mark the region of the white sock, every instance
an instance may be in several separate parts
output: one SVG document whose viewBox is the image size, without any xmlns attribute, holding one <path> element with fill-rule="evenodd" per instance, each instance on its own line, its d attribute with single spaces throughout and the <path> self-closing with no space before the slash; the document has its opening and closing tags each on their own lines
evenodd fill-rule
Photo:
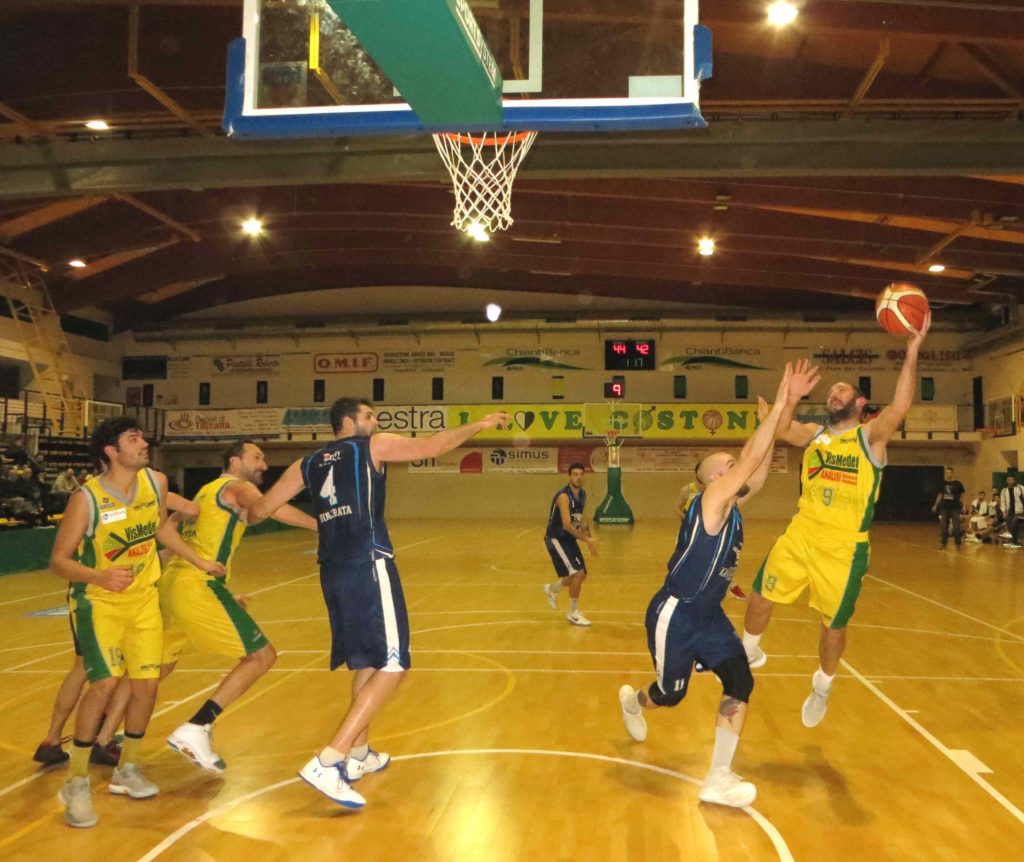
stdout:
<svg viewBox="0 0 1024 862">
<path fill-rule="evenodd" d="M 346 758 L 345 754 L 328 746 L 321 751 L 318 756 L 322 765 L 327 766 L 333 766 L 343 762 Z"/>
<path fill-rule="evenodd" d="M 739 735 L 726 728 L 716 727 L 715 734 L 715 741 L 711 765 L 711 772 L 723 768 L 731 769 L 732 762 L 739 740 Z"/>
<path fill-rule="evenodd" d="M 578 609 L 578 599 L 572 599 L 571 597 L 569 609 L 570 613 L 575 613 Z"/>
<path fill-rule="evenodd" d="M 820 667 L 814 674 L 812 678 L 812 684 L 821 691 L 829 690 L 831 687 L 834 679 L 834 675 L 827 675 Z"/>
<path fill-rule="evenodd" d="M 563 588 L 563 584 L 561 580 L 559 580 L 549 585 L 548 589 L 550 593 L 555 593 L 560 592 Z"/>
<path fill-rule="evenodd" d="M 368 756 L 369 750 L 368 743 L 361 746 L 355 746 L 349 751 L 349 756 L 357 760 L 362 761 Z"/>
<path fill-rule="evenodd" d="M 742 642 L 745 649 L 748 654 L 754 651 L 759 645 L 762 635 L 754 635 L 744 630 L 742 637 Z"/>
</svg>

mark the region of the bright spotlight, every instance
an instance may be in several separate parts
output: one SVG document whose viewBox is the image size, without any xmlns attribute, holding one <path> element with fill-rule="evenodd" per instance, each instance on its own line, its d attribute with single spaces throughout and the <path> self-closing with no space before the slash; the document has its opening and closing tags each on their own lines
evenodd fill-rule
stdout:
<svg viewBox="0 0 1024 862">
<path fill-rule="evenodd" d="M 263 225 L 261 220 L 255 217 L 251 217 L 242 222 L 241 227 L 244 233 L 253 237 L 261 235 L 263 231 Z"/>
<path fill-rule="evenodd" d="M 783 27 L 792 23 L 796 18 L 798 14 L 798 10 L 796 6 L 787 0 L 777 0 L 768 6 L 767 13 L 769 22 L 774 26 L 779 27 Z"/>
<path fill-rule="evenodd" d="M 473 222 L 466 227 L 465 232 L 476 241 L 481 242 L 488 242 L 490 238 L 482 224 L 478 222 Z"/>
<path fill-rule="evenodd" d="M 931 273 L 940 273 L 946 270 L 945 265 L 937 263 L 929 265 L 928 270 Z"/>
<path fill-rule="evenodd" d="M 88 121 L 84 124 L 86 128 L 96 131 L 104 131 L 109 129 L 107 122 L 101 119 L 94 119 Z"/>
<path fill-rule="evenodd" d="M 493 322 L 497 322 L 502 314 L 502 308 L 498 305 L 494 303 L 489 303 L 486 307 L 485 313 L 488 321 Z"/>
<path fill-rule="evenodd" d="M 68 266 L 74 268 L 83 268 L 87 265 L 84 260 L 77 258 L 68 261 Z"/>
<path fill-rule="evenodd" d="M 698 240 L 698 253 L 703 256 L 712 256 L 715 252 L 715 243 L 714 239 L 705 237 Z"/>
</svg>

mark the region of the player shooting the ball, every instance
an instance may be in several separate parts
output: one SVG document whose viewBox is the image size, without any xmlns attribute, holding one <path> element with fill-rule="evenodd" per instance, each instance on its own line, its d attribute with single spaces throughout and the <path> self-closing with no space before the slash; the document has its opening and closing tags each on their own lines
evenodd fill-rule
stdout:
<svg viewBox="0 0 1024 862">
<path fill-rule="evenodd" d="M 802 706 L 802 721 L 807 728 L 818 725 L 825 714 L 834 676 L 846 645 L 846 626 L 851 618 L 869 562 L 869 530 L 879 493 L 888 440 L 898 431 L 912 404 L 917 381 L 918 352 L 931 324 L 930 312 L 925 311 L 919 330 L 910 330 L 905 357 L 892 402 L 866 425 L 862 419 L 868 397 L 851 383 L 837 382 L 830 387 L 826 398 L 827 422 L 823 424 L 792 421 L 800 400 L 811 393 L 821 378 L 806 360 L 797 364 L 789 383 L 787 403 L 778 425 L 777 438 L 804 449 L 798 510 L 784 534 L 776 541 L 755 578 L 745 618 L 743 642 L 752 669 L 764 665 L 767 658 L 759 644 L 776 603 L 792 604 L 809 585 L 811 606 L 821 613 L 820 666 L 812 677 L 812 690 Z"/>
</svg>

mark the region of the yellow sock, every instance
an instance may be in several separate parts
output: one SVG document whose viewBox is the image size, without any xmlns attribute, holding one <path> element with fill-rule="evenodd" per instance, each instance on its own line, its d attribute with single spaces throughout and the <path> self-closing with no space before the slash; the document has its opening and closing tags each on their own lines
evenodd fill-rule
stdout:
<svg viewBox="0 0 1024 862">
<path fill-rule="evenodd" d="M 126 733 L 122 743 L 121 752 L 118 765 L 123 766 L 130 763 L 138 763 L 139 756 L 142 742 L 142 735 L 136 738 Z"/>
<path fill-rule="evenodd" d="M 74 778 L 87 777 L 89 769 L 89 760 L 93 745 L 81 746 L 77 744 L 73 744 L 70 752 L 69 773 L 69 777 Z"/>
</svg>

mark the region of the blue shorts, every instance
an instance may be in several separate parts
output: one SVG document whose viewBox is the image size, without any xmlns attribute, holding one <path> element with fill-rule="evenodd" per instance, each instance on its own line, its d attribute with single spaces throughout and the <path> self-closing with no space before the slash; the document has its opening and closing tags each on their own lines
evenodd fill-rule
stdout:
<svg viewBox="0 0 1024 862">
<path fill-rule="evenodd" d="M 577 541 L 574 537 L 568 535 L 560 538 L 545 537 L 545 545 L 551 557 L 557 576 L 562 579 L 585 569 L 585 563 Z"/>
<path fill-rule="evenodd" d="M 719 604 L 711 608 L 685 603 L 669 595 L 663 588 L 652 599 L 648 607 L 645 621 L 649 650 L 654 661 L 659 686 L 664 693 L 670 695 L 684 694 L 695 662 L 712 671 L 725 660 L 738 656 L 745 656 L 742 642 Z"/>
<path fill-rule="evenodd" d="M 332 670 L 344 664 L 353 670 L 368 668 L 396 671 L 411 668 L 408 617 L 397 568 L 392 559 L 380 559 L 372 562 L 342 565 L 327 563 L 321 564 L 321 584 L 331 626 L 332 638 L 330 666 Z"/>
</svg>

